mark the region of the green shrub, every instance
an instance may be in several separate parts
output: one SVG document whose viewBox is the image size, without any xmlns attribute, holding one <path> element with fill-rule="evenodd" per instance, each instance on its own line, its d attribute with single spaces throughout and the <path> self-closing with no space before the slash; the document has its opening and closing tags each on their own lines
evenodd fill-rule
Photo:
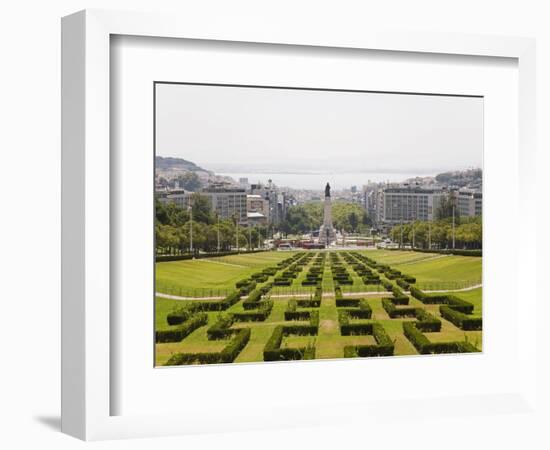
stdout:
<svg viewBox="0 0 550 450">
<path fill-rule="evenodd" d="M 472 317 L 447 305 L 440 305 L 440 313 L 442 317 L 448 320 L 458 327 L 463 330 L 482 330 L 482 317 Z"/>
<path fill-rule="evenodd" d="M 270 314 L 272 310 L 273 306 L 273 301 L 269 300 L 265 300 L 258 303 L 258 308 L 253 310 L 247 310 L 244 312 L 236 312 L 231 314 L 235 322 L 254 322 L 265 321 Z"/>
<path fill-rule="evenodd" d="M 462 312 L 466 314 L 471 314 L 474 309 L 474 305 L 454 295 L 448 294 L 444 294 L 430 295 L 426 294 L 418 288 L 411 286 L 410 291 L 411 295 L 419 300 L 425 304 L 446 304 L 458 311 Z"/>
<path fill-rule="evenodd" d="M 250 328 L 244 328 L 237 331 L 234 337 L 220 352 L 198 353 L 178 353 L 172 356 L 165 364 L 165 366 L 186 365 L 195 363 L 204 364 L 229 363 L 233 362 L 249 341 L 251 333 Z"/>
<path fill-rule="evenodd" d="M 183 307 L 176 310 L 172 312 L 167 315 L 167 323 L 172 326 L 180 324 L 184 322 L 190 318 L 194 313 L 193 309 L 186 305 Z"/>
<path fill-rule="evenodd" d="M 216 340 L 225 339 L 231 335 L 235 331 L 230 329 L 234 322 L 232 315 L 220 315 L 215 323 L 207 329 L 207 336 L 209 340 Z"/>
<path fill-rule="evenodd" d="M 297 299 L 296 302 L 298 307 L 303 308 L 319 308 L 321 304 L 321 300 L 319 299 L 313 298 L 311 299 Z"/>
<path fill-rule="evenodd" d="M 406 290 L 409 290 L 410 286 L 410 284 L 402 278 L 398 278 L 396 281 L 397 284 L 402 288 Z"/>
<path fill-rule="evenodd" d="M 394 343 L 386 332 L 382 325 L 378 323 L 372 323 L 370 327 L 370 332 L 365 334 L 372 334 L 376 341 L 376 345 L 364 345 L 348 346 L 344 347 L 344 357 L 365 357 L 388 356 L 392 356 L 394 352 Z"/>
<path fill-rule="evenodd" d="M 243 303 L 243 308 L 246 310 L 255 309 L 259 307 L 259 303 L 261 299 L 262 295 L 262 291 L 258 289 L 251 292 L 248 297 Z"/>
<path fill-rule="evenodd" d="M 292 327 L 277 326 L 264 347 L 263 356 L 265 361 L 281 361 L 288 360 L 311 359 L 315 359 L 315 346 L 309 346 L 301 348 L 285 348 L 281 349 L 283 338 L 286 335 L 294 334 L 289 331 Z M 300 327 L 304 329 L 308 327 Z"/>
<path fill-rule="evenodd" d="M 167 330 L 157 330 L 155 336 L 155 340 L 157 343 L 178 342 L 182 340 L 198 328 L 208 323 L 208 315 L 204 313 L 196 313 L 187 320 L 175 328 Z"/>
<path fill-rule="evenodd" d="M 358 307 L 360 302 L 360 299 L 352 298 L 337 298 L 336 301 L 336 306 L 339 307 Z"/>
<path fill-rule="evenodd" d="M 441 342 L 433 343 L 419 330 L 414 322 L 404 322 L 403 325 L 404 334 L 420 354 L 430 354 L 453 353 L 479 352 L 480 351 L 468 342 L 464 341 Z"/>
<path fill-rule="evenodd" d="M 428 332 L 439 332 L 441 329 L 441 320 L 429 313 L 425 310 L 421 308 L 416 308 L 416 318 L 418 321 L 416 324 L 417 329 L 421 331 Z"/>
<path fill-rule="evenodd" d="M 244 280 L 237 281 L 235 285 L 236 288 L 238 289 L 247 285 L 252 281 L 249 279 L 242 279 Z"/>
</svg>

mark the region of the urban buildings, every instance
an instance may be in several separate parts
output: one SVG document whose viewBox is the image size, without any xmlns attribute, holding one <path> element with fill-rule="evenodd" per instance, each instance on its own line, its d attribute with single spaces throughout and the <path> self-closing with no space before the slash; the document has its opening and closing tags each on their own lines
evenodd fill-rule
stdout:
<svg viewBox="0 0 550 450">
<path fill-rule="evenodd" d="M 222 219 L 230 219 L 237 218 L 240 225 L 259 225 L 278 224 L 284 220 L 288 207 L 294 203 L 293 197 L 282 191 L 270 181 L 267 185 L 257 184 L 251 185 L 249 190 L 242 187 L 223 182 L 212 183 L 196 193 L 207 198 L 214 212 Z M 181 189 L 170 189 L 164 186 L 157 186 L 156 195 L 159 200 L 164 203 L 172 202 L 183 208 L 189 207 L 192 203 L 192 198 L 195 193 Z"/>
<path fill-rule="evenodd" d="M 430 221 L 434 220 L 436 211 L 439 206 L 441 199 L 448 194 L 445 190 L 426 189 L 408 186 L 402 187 L 391 187 L 383 189 L 379 196 L 378 221 L 391 226 L 403 223 L 411 222 L 417 220 L 426 221 Z"/>
<path fill-rule="evenodd" d="M 253 224 L 259 224 L 264 225 L 269 223 L 270 213 L 269 201 L 260 195 L 256 194 L 248 194 L 247 197 L 247 213 L 248 221 Z"/>
<path fill-rule="evenodd" d="M 460 189 L 453 192 L 459 215 L 467 217 L 480 216 L 482 215 L 482 192 L 478 190 L 464 189 Z"/>
<path fill-rule="evenodd" d="M 189 191 L 186 191 L 182 189 L 175 189 L 157 188 L 155 194 L 158 200 L 163 203 L 174 203 L 178 206 L 182 208 L 188 208 L 191 204 L 191 198 L 194 193 Z"/>
<path fill-rule="evenodd" d="M 395 225 L 412 222 L 416 220 L 427 221 L 437 220 L 436 214 L 442 200 L 450 196 L 453 200 L 457 215 L 467 217 L 482 216 L 482 194 L 480 190 L 465 188 L 452 188 L 445 186 L 426 187 L 415 184 L 385 185 L 370 183 L 363 187 L 363 195 L 362 202 L 367 214 L 379 228 L 386 230 Z"/>
<path fill-rule="evenodd" d="M 213 183 L 199 193 L 209 199 L 213 212 L 217 214 L 221 219 L 236 218 L 240 224 L 247 224 L 247 195 L 245 189 L 238 187 L 233 187 L 225 183 Z"/>
<path fill-rule="evenodd" d="M 284 220 L 288 208 L 292 203 L 292 198 L 288 195 L 280 190 L 278 187 L 273 184 L 272 180 L 269 180 L 267 185 L 259 184 L 251 184 L 250 191 L 250 195 L 257 195 L 266 200 L 269 206 L 268 217 L 269 223 L 276 225 L 280 223 Z"/>
</svg>

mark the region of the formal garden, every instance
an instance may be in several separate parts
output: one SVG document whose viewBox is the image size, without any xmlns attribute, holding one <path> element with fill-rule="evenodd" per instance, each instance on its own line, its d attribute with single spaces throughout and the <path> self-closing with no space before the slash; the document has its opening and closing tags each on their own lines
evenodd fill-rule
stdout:
<svg viewBox="0 0 550 450">
<path fill-rule="evenodd" d="M 156 262 L 155 359 L 157 366 L 368 357 L 452 353 L 474 353 L 482 350 L 482 308 L 481 257 L 394 250 L 354 250 L 331 251 L 261 252 L 182 261 Z"/>
</svg>

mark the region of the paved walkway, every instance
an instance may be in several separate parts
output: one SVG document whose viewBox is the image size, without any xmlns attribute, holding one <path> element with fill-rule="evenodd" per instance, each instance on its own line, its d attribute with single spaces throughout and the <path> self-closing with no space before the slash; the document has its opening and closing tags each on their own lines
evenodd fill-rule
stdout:
<svg viewBox="0 0 550 450">
<path fill-rule="evenodd" d="M 221 300 L 225 298 L 224 296 L 200 297 L 185 297 L 166 294 L 157 292 L 155 296 L 175 300 Z M 466 288 L 446 290 L 424 290 L 425 293 L 446 293 L 470 291 L 482 287 L 482 284 L 478 284 Z M 368 296 L 391 295 L 387 292 L 383 291 L 368 291 L 366 292 L 344 292 L 343 296 Z M 286 298 L 290 297 L 303 298 L 309 298 L 311 294 L 307 293 L 299 294 L 283 294 L 271 295 L 271 298 Z M 329 292 L 324 292 L 322 297 L 333 297 L 335 293 Z M 405 293 L 410 295 L 409 291 L 405 291 Z M 243 297 L 241 298 L 245 299 L 248 297 Z"/>
</svg>

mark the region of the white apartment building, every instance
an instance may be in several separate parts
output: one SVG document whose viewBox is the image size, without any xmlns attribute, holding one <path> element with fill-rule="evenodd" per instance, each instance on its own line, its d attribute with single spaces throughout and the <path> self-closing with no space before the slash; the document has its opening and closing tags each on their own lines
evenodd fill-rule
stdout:
<svg viewBox="0 0 550 450">
<path fill-rule="evenodd" d="M 460 216 L 471 217 L 478 216 L 482 216 L 482 192 L 473 190 L 465 189 L 461 189 L 454 192 L 455 200 L 458 210 Z"/>
<path fill-rule="evenodd" d="M 425 189 L 417 187 L 389 187 L 379 191 L 377 206 L 378 222 L 383 224 L 392 226 L 398 224 L 411 222 L 417 220 L 426 221 L 430 221 L 434 220 L 436 211 L 439 206 L 441 199 L 448 195 L 446 191 L 433 189 Z"/>
<path fill-rule="evenodd" d="M 247 222 L 247 195 L 245 189 L 227 186 L 223 184 L 212 185 L 200 192 L 200 195 L 205 196 L 209 201 L 213 210 L 221 219 L 237 218 L 238 222 L 243 224 Z"/>
</svg>

